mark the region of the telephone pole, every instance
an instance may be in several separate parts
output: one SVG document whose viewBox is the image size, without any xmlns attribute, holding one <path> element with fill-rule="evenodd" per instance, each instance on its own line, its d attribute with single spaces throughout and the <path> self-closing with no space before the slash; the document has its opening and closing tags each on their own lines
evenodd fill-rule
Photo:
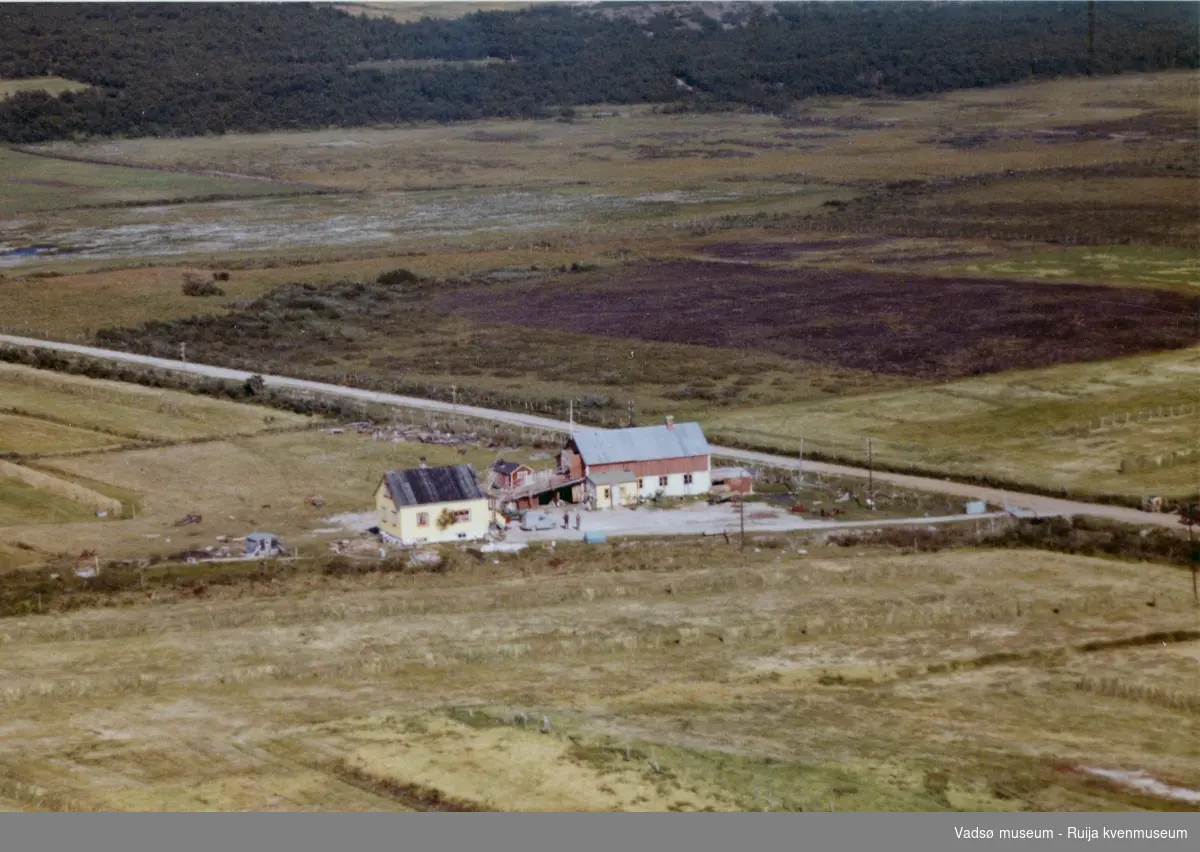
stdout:
<svg viewBox="0 0 1200 852">
<path fill-rule="evenodd" d="M 740 518 L 740 548 L 743 552 L 745 548 L 745 512 L 744 514 L 745 506 L 744 495 L 738 498 Z"/>
<path fill-rule="evenodd" d="M 186 343 L 181 341 L 180 346 L 180 360 L 186 363 Z"/>
<path fill-rule="evenodd" d="M 868 463 L 868 494 L 873 496 L 873 458 L 872 439 L 868 437 L 867 441 Z"/>
</svg>

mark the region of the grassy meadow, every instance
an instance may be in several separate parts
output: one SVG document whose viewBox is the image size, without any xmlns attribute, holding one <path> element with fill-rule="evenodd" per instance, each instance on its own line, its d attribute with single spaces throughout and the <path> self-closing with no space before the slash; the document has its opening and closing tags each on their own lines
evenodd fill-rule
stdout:
<svg viewBox="0 0 1200 852">
<path fill-rule="evenodd" d="M 0 195 L 0 215 L 11 217 L 33 214 L 49 214 L 77 207 L 158 203 L 169 204 L 191 198 L 220 197 L 248 197 L 285 194 L 297 191 L 271 182 L 178 173 L 159 170 L 69 161 L 0 148 L 0 185 L 5 189 Z M 0 237 L 11 239 L 20 232 L 11 224 L 0 231 Z"/>
<path fill-rule="evenodd" d="M 712 437 L 794 452 L 801 437 L 810 451 L 865 461 L 867 438 L 872 438 L 875 461 L 891 466 L 909 466 L 961 475 L 982 475 L 1054 489 L 1065 489 L 1076 495 L 1118 494 L 1136 498 L 1152 494 L 1181 497 L 1200 489 L 1200 458 L 1195 441 L 1200 420 L 1200 347 L 1176 352 L 1002 374 L 811 404 L 803 403 L 716 413 L 705 421 Z M 1163 466 L 1121 471 L 1122 463 L 1157 460 L 1168 461 Z M 1171 464 L 1171 453 L 1192 453 Z"/>
<path fill-rule="evenodd" d="M 484 121 L 438 126 L 238 135 L 180 140 L 142 139 L 92 143 L 49 143 L 38 150 L 84 155 L 119 164 L 228 171 L 356 189 L 593 185 L 636 194 L 711 185 L 796 180 L 851 185 L 867 181 L 915 180 L 1104 163 L 1142 162 L 1181 149 L 1180 133 L 1150 136 L 1134 145 L 1121 138 L 1093 138 L 1074 129 L 1156 115 L 1194 115 L 1200 75 L 1184 71 L 1088 79 L 1063 79 L 905 100 L 815 99 L 798 103 L 787 117 L 742 114 L 662 115 L 645 106 L 580 107 L 574 120 Z M 994 143 L 973 147 L 939 145 L 939 132 L 987 129 L 1002 135 Z M 1030 144 L 1024 133 L 1054 134 L 1055 144 Z"/>
<path fill-rule="evenodd" d="M 1050 283 L 1057 281 L 1083 281 L 1128 286 L 1158 287 L 1194 291 L 1200 288 L 1200 250 L 1136 246 L 1104 246 L 1093 248 L 1072 248 L 1050 251 L 1043 250 L 1011 255 L 1000 259 L 984 259 L 980 262 L 967 263 L 960 270 L 966 273 L 995 277 L 1033 279 Z"/>
<path fill-rule="evenodd" d="M 0 365 L 0 411 L 27 419 L 41 420 L 49 434 L 38 445 L 41 450 L 15 448 L 0 439 L 0 452 L 62 452 L 79 448 L 70 445 L 79 431 L 105 436 L 105 442 L 171 442 L 208 439 L 222 436 L 255 434 L 270 429 L 285 429 L 305 426 L 311 420 L 299 415 L 162 389 L 38 370 L 6 363 Z M 54 432 L 52 426 L 63 427 L 63 432 Z M 13 440 L 21 429 L 14 429 Z"/>
<path fill-rule="evenodd" d="M 82 609 L 3 619 L 0 703 L 25 721 L 4 736 L 0 783 L 11 808 L 23 810 L 508 810 L 1113 811 L 1189 809 L 1187 802 L 1148 796 L 1087 774 L 1092 769 L 1135 767 L 1175 787 L 1197 789 L 1197 640 L 1186 573 L 1168 567 L 1025 551 L 855 554 L 840 548 L 758 548 L 742 554 L 720 542 L 694 542 L 615 548 L 600 561 L 578 544 L 477 561 L 456 554 L 451 573 L 341 573 L 300 563 L 276 567 L 166 566 L 147 569 L 129 591 L 86 592 Z M 10 603 L 33 589 L 13 574 L 0 576 L 0 591 Z"/>
</svg>

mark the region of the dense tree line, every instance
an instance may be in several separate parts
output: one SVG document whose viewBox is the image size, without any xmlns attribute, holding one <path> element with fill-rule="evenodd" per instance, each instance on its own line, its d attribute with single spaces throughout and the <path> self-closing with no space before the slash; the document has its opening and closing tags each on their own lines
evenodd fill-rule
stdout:
<svg viewBox="0 0 1200 852">
<path fill-rule="evenodd" d="M 596 8 L 550 6 L 403 24 L 385 19 L 352 16 L 326 6 L 299 4 L 5 4 L 0 7 L 0 78 L 59 75 L 91 84 L 94 89 L 57 96 L 26 92 L 0 102 L 0 139 L 29 142 L 89 135 L 181 135 L 429 120 L 450 121 L 493 116 L 542 116 L 585 103 L 675 103 L 689 109 L 734 103 L 774 111 L 810 94 L 914 94 L 1014 82 L 1034 76 L 1085 73 L 1088 69 L 1086 3 L 980 3 L 792 3 L 730 11 L 724 21 L 692 6 L 668 10 L 653 17 L 598 13 Z M 1190 3 L 1099 3 L 1093 69 L 1096 74 L 1200 66 L 1200 6 Z M 453 61 L 503 59 L 503 63 L 404 66 L 395 59 Z"/>
</svg>

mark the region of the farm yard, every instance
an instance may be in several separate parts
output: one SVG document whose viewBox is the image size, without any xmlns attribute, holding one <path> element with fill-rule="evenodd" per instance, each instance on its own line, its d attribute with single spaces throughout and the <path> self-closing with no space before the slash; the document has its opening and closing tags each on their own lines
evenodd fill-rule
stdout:
<svg viewBox="0 0 1200 852">
<path fill-rule="evenodd" d="M 785 541 L 744 553 L 713 540 L 586 551 L 570 545 L 477 561 L 459 553 L 446 574 L 403 569 L 357 574 L 345 560 L 258 567 L 179 566 L 111 576 L 107 585 L 56 596 L 44 576 L 0 575 L 0 592 L 10 603 L 41 588 L 43 607 L 71 600 L 72 610 L 3 620 L 0 700 L 10 718 L 0 770 L 4 798 L 15 809 L 142 810 L 1132 810 L 1193 809 L 1189 792 L 1198 789 L 1195 617 L 1183 572 L 1173 568 L 1025 551 L 870 552 L 808 544 L 807 555 Z M 1133 766 L 1172 788 L 1171 796 L 1152 797 L 1093 773 Z"/>
</svg>

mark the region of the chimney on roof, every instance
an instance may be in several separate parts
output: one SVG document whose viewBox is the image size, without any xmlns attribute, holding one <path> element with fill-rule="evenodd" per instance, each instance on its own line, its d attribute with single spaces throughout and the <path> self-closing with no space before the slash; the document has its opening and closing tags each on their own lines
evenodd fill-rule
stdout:
<svg viewBox="0 0 1200 852">
<path fill-rule="evenodd" d="M 672 430 L 674 427 L 674 417 L 671 415 L 667 415 L 665 418 L 665 425 L 668 430 Z"/>
<path fill-rule="evenodd" d="M 421 457 L 419 460 L 419 467 L 423 469 L 427 467 L 426 461 L 426 457 Z"/>
</svg>

